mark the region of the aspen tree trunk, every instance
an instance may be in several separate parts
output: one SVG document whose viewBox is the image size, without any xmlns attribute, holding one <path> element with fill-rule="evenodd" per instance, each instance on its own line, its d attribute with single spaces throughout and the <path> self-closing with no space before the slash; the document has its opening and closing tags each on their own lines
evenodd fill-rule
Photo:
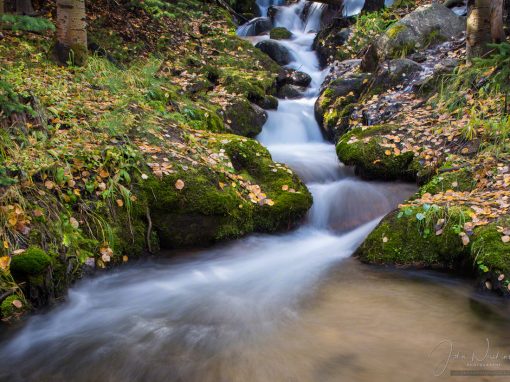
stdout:
<svg viewBox="0 0 510 382">
<path fill-rule="evenodd" d="M 492 42 L 491 27 L 491 0 L 468 0 L 467 36 L 466 39 L 466 52 L 468 61 L 475 57 L 480 57 L 485 55 L 489 50 L 488 44 Z"/>
<path fill-rule="evenodd" d="M 505 41 L 505 36 L 503 20 L 503 6 L 504 0 L 491 0 L 491 32 L 492 42 L 499 43 Z"/>
<path fill-rule="evenodd" d="M 23 15 L 32 15 L 35 13 L 32 4 L 31 0 L 16 0 L 16 13 Z"/>
<path fill-rule="evenodd" d="M 81 65 L 86 61 L 87 51 L 86 11 L 85 10 L 85 0 L 57 0 L 57 37 L 56 54 L 59 61 L 64 64 L 69 61 L 77 65 Z"/>
</svg>

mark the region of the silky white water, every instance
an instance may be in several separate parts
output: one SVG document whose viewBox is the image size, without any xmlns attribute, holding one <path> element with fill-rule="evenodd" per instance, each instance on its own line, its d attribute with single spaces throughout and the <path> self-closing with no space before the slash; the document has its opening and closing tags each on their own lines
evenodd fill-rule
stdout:
<svg viewBox="0 0 510 382">
<path fill-rule="evenodd" d="M 497 338 L 496 346 L 508 345 L 507 322 L 479 318 L 473 311 L 480 306 L 460 281 L 446 283 L 436 276 L 419 277 L 377 271 L 355 263 L 349 256 L 383 216 L 414 191 L 414 186 L 363 182 L 354 177 L 351 170 L 338 162 L 333 145 L 323 139 L 313 113 L 313 106 L 327 70 L 321 70 L 311 46 L 322 8 L 316 5 L 305 23 L 299 15 L 304 5 L 302 1 L 286 8 L 278 17 L 277 24 L 289 27 L 296 38 L 285 43 L 296 59 L 288 66 L 305 71 L 312 76 L 312 84 L 303 98 L 295 100 L 280 100 L 278 111 L 271 111 L 259 139 L 271 152 L 275 160 L 287 163 L 301 176 L 314 196 L 314 205 L 302 227 L 289 233 L 277 235 L 256 235 L 211 249 L 186 253 L 175 259 L 135 264 L 96 278 L 84 280 L 71 290 L 66 302 L 47 314 L 32 317 L 21 329 L 7 335 L 0 345 L 0 381 L 104 382 L 148 381 L 227 382 L 430 381 L 435 362 L 425 358 L 439 340 L 449 337 L 468 348 L 482 346 L 484 337 Z M 261 9 L 268 8 L 270 1 L 259 2 Z"/>
</svg>

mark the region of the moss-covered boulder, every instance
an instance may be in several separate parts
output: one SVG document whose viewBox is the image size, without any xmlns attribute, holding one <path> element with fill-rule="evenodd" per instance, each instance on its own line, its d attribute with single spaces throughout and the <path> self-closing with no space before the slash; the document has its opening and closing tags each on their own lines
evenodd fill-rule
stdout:
<svg viewBox="0 0 510 382">
<path fill-rule="evenodd" d="M 424 206 L 422 207 L 408 207 L 404 209 L 395 211 L 386 216 L 358 249 L 355 255 L 364 262 L 372 263 L 426 267 L 439 267 L 458 270 L 472 269 L 472 264 L 469 247 L 463 243 L 462 239 L 459 235 L 463 230 L 464 223 L 469 220 L 468 212 L 453 207 L 447 211 L 436 206 Z"/>
<path fill-rule="evenodd" d="M 43 249 L 36 247 L 30 247 L 24 252 L 18 255 L 12 256 L 10 267 L 12 274 L 20 276 L 32 276 L 44 274 L 52 263 L 51 258 Z"/>
<path fill-rule="evenodd" d="M 362 68 L 367 71 L 373 71 L 377 68 L 378 63 L 390 58 L 402 57 L 417 50 L 422 49 L 435 42 L 447 40 L 460 34 L 465 30 L 465 20 L 443 5 L 438 3 L 434 3 L 427 5 L 421 6 L 400 20 L 389 27 L 384 34 L 373 43 L 372 49 L 368 49 L 362 64 Z"/>
<path fill-rule="evenodd" d="M 382 146 L 384 138 L 382 134 L 392 131 L 396 126 L 390 125 L 380 125 L 363 128 L 355 128 L 348 133 L 341 137 L 336 147 L 338 157 L 342 163 L 355 167 L 355 172 L 360 176 L 366 179 L 375 180 L 394 180 L 398 179 L 405 180 L 415 180 L 418 170 L 419 165 L 415 159 L 413 152 L 407 152 L 403 153 L 394 151 Z"/>
<path fill-rule="evenodd" d="M 311 195 L 303 184 L 291 170 L 284 166 L 273 162 L 268 151 L 256 141 L 225 134 L 217 147 L 222 157 L 227 156 L 224 170 L 216 171 L 198 164 L 159 178 L 152 176 L 140 183 L 149 204 L 151 221 L 163 248 L 176 248 L 210 244 L 217 241 L 239 237 L 253 231 L 266 232 L 287 229 L 304 217 L 312 202 Z"/>
<path fill-rule="evenodd" d="M 65 281 L 54 278 L 53 272 L 53 263 L 56 261 L 45 251 L 38 247 L 30 247 L 23 253 L 12 257 L 10 266 L 10 270 L 14 279 L 17 283 L 22 285 L 23 292 L 35 307 L 45 306 L 51 303 L 55 298 L 55 285 Z"/>
<path fill-rule="evenodd" d="M 276 27 L 270 30 L 270 38 L 276 40 L 283 40 L 292 38 L 292 34 L 287 28 L 281 27 Z"/>
<path fill-rule="evenodd" d="M 241 98 L 228 105 L 225 109 L 225 122 L 232 132 L 236 134 L 248 137 L 254 137 L 260 133 L 264 124 L 267 119 L 267 113 L 259 106 L 251 103 L 245 99 Z"/>
<path fill-rule="evenodd" d="M 361 73 L 359 74 L 354 74 L 331 81 L 324 89 L 317 100 L 314 109 L 316 118 L 325 136 L 332 141 L 336 141 L 348 128 L 348 122 L 354 106 L 369 83 L 369 75 Z"/>
</svg>

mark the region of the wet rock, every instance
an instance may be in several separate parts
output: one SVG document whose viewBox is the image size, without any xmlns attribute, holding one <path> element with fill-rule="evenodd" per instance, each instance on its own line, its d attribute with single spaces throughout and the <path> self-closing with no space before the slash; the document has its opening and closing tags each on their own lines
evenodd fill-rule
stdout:
<svg viewBox="0 0 510 382">
<path fill-rule="evenodd" d="M 280 10 L 281 7 L 273 5 L 269 7 L 267 11 L 267 17 L 268 17 L 274 22 L 275 19 L 277 15 Z"/>
<path fill-rule="evenodd" d="M 270 31 L 273 26 L 272 22 L 269 18 L 265 17 L 260 17 L 254 19 L 243 25 L 241 27 L 239 34 L 245 36 L 257 36 Z"/>
<path fill-rule="evenodd" d="M 288 84 L 303 87 L 308 87 L 312 80 L 309 74 L 303 72 L 288 68 L 283 68 L 279 73 L 276 82 L 278 87 L 280 87 Z"/>
<path fill-rule="evenodd" d="M 325 4 L 322 11 L 321 16 L 321 30 L 329 26 L 339 19 L 344 19 L 343 12 L 343 6 L 341 5 L 329 4 Z"/>
<path fill-rule="evenodd" d="M 396 59 L 384 62 L 378 67 L 373 84 L 370 90 L 374 94 L 382 92 L 382 91 L 410 81 L 415 74 L 421 72 L 423 69 L 421 65 L 409 59 L 404 58 L 402 59 Z"/>
<path fill-rule="evenodd" d="M 276 110 L 278 107 L 278 100 L 275 96 L 267 95 L 261 100 L 255 103 L 259 106 L 264 109 L 269 110 Z"/>
<path fill-rule="evenodd" d="M 292 61 L 292 57 L 290 51 L 285 47 L 281 44 L 275 41 L 271 40 L 265 40 L 256 44 L 255 47 L 259 49 L 266 54 L 276 62 L 281 65 L 287 65 Z"/>
<path fill-rule="evenodd" d="M 259 106 L 251 103 L 244 99 L 240 99 L 229 105 L 225 108 L 225 121 L 233 133 L 248 137 L 254 137 L 260 133 L 264 124 L 267 119 L 267 113 Z"/>
<path fill-rule="evenodd" d="M 287 84 L 278 89 L 278 90 L 277 94 L 279 98 L 288 99 L 295 99 L 303 97 L 303 92 L 307 89 L 304 87 L 288 84 Z"/>
<path fill-rule="evenodd" d="M 380 37 L 374 43 L 364 56 L 362 66 L 363 70 L 370 71 L 377 67 L 378 63 L 386 59 L 401 56 L 425 48 L 433 43 L 450 39 L 460 34 L 465 30 L 466 24 L 465 20 L 446 7 L 437 3 L 421 6 L 394 24 Z"/>
<path fill-rule="evenodd" d="M 283 27 L 277 27 L 270 30 L 270 38 L 276 40 L 283 40 L 292 38 L 293 34 L 287 29 Z"/>
</svg>

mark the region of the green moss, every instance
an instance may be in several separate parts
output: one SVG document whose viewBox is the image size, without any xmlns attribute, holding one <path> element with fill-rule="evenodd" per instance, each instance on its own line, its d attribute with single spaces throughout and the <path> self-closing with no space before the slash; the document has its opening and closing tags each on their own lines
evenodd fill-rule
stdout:
<svg viewBox="0 0 510 382">
<path fill-rule="evenodd" d="M 238 237 L 253 231 L 269 232 L 288 228 L 304 217 L 312 202 L 311 196 L 303 183 L 285 166 L 275 164 L 272 160 L 269 152 L 256 141 L 231 135 L 223 135 L 221 140 L 227 143 L 216 142 L 211 148 L 224 149 L 234 167 L 229 171 L 244 182 L 260 186 L 261 190 L 275 203 L 271 206 L 266 204 L 251 203 L 246 190 L 242 189 L 225 174 L 200 166 L 179 170 L 175 173 L 161 178 L 152 177 L 140 183 L 150 208 L 150 216 L 164 248 L 174 248 L 209 244 L 221 240 Z M 178 178 L 184 182 L 184 188 L 179 190 L 174 186 Z M 283 191 L 284 186 L 296 192 Z"/>
<path fill-rule="evenodd" d="M 273 28 L 270 32 L 270 38 L 273 39 L 278 40 L 289 39 L 292 37 L 292 33 L 287 29 L 283 27 L 275 27 L 277 28 Z"/>
<path fill-rule="evenodd" d="M 454 171 L 440 173 L 432 178 L 430 181 L 420 188 L 420 194 L 422 195 L 426 193 L 435 194 L 446 191 L 450 189 L 457 191 L 467 192 L 472 191 L 475 187 L 477 182 L 472 172 L 467 168 Z"/>
<path fill-rule="evenodd" d="M 251 210 L 249 205 L 244 208 L 239 208 L 239 204 L 243 206 L 236 194 L 236 190 L 232 187 L 226 187 L 223 191 L 219 186 L 220 181 L 227 181 L 207 168 L 191 169 L 167 176 L 160 179 L 153 177 L 145 181 L 143 185 L 150 208 L 152 221 L 161 241 L 162 246 L 166 248 L 172 248 L 196 245 L 203 245 L 230 237 L 237 237 L 254 229 L 250 218 Z M 177 190 L 175 184 L 178 179 L 184 180 L 185 187 L 181 190 Z"/>
<path fill-rule="evenodd" d="M 386 155 L 386 149 L 380 146 L 382 139 L 380 133 L 388 132 L 395 128 L 393 125 L 381 125 L 371 127 L 365 130 L 358 128 L 353 130 L 342 137 L 336 147 L 337 154 L 341 162 L 347 165 L 355 166 L 356 172 L 363 177 L 369 179 L 396 180 L 394 179 L 412 180 L 416 177 L 416 173 L 412 165 L 414 159 L 414 155 L 411 151 L 398 155 Z M 357 140 L 356 142 L 348 143 L 354 136 Z M 370 138 L 366 142 L 364 138 Z"/>
<path fill-rule="evenodd" d="M 24 312 L 26 308 L 24 304 L 20 309 L 13 305 L 14 300 L 23 301 L 25 299 L 15 294 L 8 297 L 1 303 L 0 308 L 0 316 L 4 319 L 14 318 L 12 317 L 18 315 L 19 315 Z"/>
<path fill-rule="evenodd" d="M 407 30 L 407 26 L 403 24 L 399 23 L 396 23 L 390 27 L 386 32 L 386 34 L 390 39 L 394 39 L 395 38 L 400 34 L 406 30 Z"/>
<path fill-rule="evenodd" d="M 246 178 L 251 179 L 253 183 L 261 185 L 263 190 L 274 202 L 273 206 L 266 205 L 256 206 L 254 213 L 254 229 L 263 232 L 271 232 L 290 227 L 305 216 L 312 203 L 311 195 L 305 186 L 293 172 L 284 166 L 278 166 L 274 164 L 268 151 L 257 142 L 252 140 L 244 141 L 237 140 L 229 143 L 226 149 L 234 165 Z M 296 191 L 282 190 L 285 186 Z"/>
<path fill-rule="evenodd" d="M 440 43 L 445 41 L 447 40 L 441 33 L 439 29 L 434 29 L 429 33 L 427 34 L 423 40 L 424 42 L 424 47 L 426 48 L 434 44 Z"/>
<path fill-rule="evenodd" d="M 426 211 L 421 208 L 394 211 L 383 220 L 370 235 L 356 253 L 362 261 L 371 263 L 424 266 L 439 266 L 447 268 L 460 269 L 471 266 L 471 260 L 469 256 L 469 248 L 463 245 L 459 233 L 460 229 L 468 218 L 467 212 L 456 208 L 448 210 L 439 209 Z M 440 218 L 445 219 L 442 233 L 437 236 L 435 225 Z"/>
<path fill-rule="evenodd" d="M 401 44 L 397 46 L 394 47 L 390 55 L 390 58 L 404 58 L 408 55 L 416 51 L 416 44 L 413 42 L 408 42 L 410 43 Z"/>
<path fill-rule="evenodd" d="M 489 271 L 498 271 L 509 275 L 510 269 L 510 244 L 502 242 L 502 233 L 498 231 L 498 226 L 508 227 L 509 219 L 504 219 L 497 222 L 476 229 L 472 246 L 472 253 L 476 263 L 487 267 Z"/>
<path fill-rule="evenodd" d="M 10 268 L 13 275 L 27 276 L 30 275 L 39 275 L 45 272 L 50 265 L 52 261 L 50 257 L 45 251 L 40 248 L 36 247 L 30 247 L 23 254 L 12 256 Z"/>
</svg>

